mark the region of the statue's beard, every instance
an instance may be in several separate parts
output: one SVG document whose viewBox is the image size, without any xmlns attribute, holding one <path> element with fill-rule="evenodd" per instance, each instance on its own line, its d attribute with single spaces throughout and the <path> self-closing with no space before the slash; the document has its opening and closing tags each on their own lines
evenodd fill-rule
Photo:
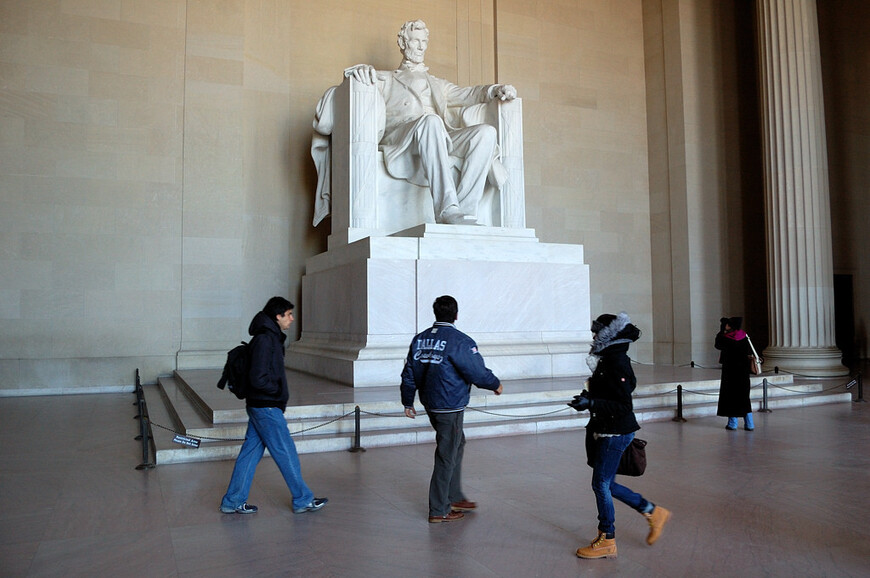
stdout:
<svg viewBox="0 0 870 578">
<path fill-rule="evenodd" d="M 406 63 L 418 65 L 424 63 L 424 58 L 425 52 L 421 51 L 419 52 L 410 52 L 404 55 Z"/>
<path fill-rule="evenodd" d="M 405 58 L 402 63 L 401 68 L 409 71 L 416 72 L 425 72 L 429 69 L 423 64 L 422 59 L 418 62 L 413 61 L 409 59 Z"/>
</svg>

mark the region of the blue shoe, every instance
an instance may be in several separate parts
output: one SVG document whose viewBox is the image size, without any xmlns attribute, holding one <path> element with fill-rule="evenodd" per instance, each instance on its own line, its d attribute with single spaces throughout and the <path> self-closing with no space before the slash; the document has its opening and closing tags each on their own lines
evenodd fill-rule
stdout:
<svg viewBox="0 0 870 578">
<path fill-rule="evenodd" d="M 301 507 L 297 508 L 293 508 L 294 514 L 300 514 L 302 513 L 316 511 L 320 509 L 328 502 L 328 498 L 314 498 L 308 505 Z"/>
<path fill-rule="evenodd" d="M 745 415 L 744 422 L 744 429 L 747 431 L 754 431 L 754 425 L 753 416 L 751 412 Z"/>
<path fill-rule="evenodd" d="M 229 506 L 221 506 L 220 509 L 221 512 L 227 514 L 237 513 L 240 514 L 252 514 L 257 513 L 258 509 L 257 506 L 250 505 L 245 502 L 239 506 L 235 507 Z"/>
<path fill-rule="evenodd" d="M 737 429 L 738 423 L 738 419 L 735 417 L 729 417 L 726 426 L 725 430 L 733 431 Z"/>
</svg>

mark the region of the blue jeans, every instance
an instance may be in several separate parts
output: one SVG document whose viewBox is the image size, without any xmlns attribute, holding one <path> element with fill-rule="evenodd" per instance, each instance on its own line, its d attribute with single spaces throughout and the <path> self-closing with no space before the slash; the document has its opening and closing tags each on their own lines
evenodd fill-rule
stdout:
<svg viewBox="0 0 870 578">
<path fill-rule="evenodd" d="M 269 452 L 284 478 L 293 498 L 292 503 L 294 508 L 306 507 L 315 497 L 301 476 L 301 468 L 295 445 L 288 430 L 287 423 L 280 408 L 259 408 L 247 407 L 246 411 L 249 419 L 245 438 L 238 455 L 227 491 L 222 500 L 221 506 L 234 508 L 246 503 L 256 468 L 264 454 L 264 449 L 268 448 Z"/>
<path fill-rule="evenodd" d="M 648 513 L 654 506 L 640 495 L 614 481 L 616 473 L 622 454 L 634 437 L 634 433 L 609 437 L 601 437 L 595 442 L 597 451 L 593 467 L 592 487 L 595 494 L 599 521 L 598 530 L 607 534 L 615 533 L 615 515 L 612 497 L 615 498 L 641 513 Z"/>
</svg>

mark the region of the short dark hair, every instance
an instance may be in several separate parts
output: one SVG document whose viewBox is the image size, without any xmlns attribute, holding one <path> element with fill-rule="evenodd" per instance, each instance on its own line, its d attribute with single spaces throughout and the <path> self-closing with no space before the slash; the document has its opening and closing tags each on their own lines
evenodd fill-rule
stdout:
<svg viewBox="0 0 870 578">
<path fill-rule="evenodd" d="M 283 315 L 286 311 L 295 309 L 293 303 L 283 297 L 275 296 L 268 300 L 267 304 L 263 307 L 263 312 L 272 319 L 276 319 L 278 315 Z"/>
<path fill-rule="evenodd" d="M 454 297 L 447 295 L 437 297 L 433 304 L 433 310 L 436 321 L 443 322 L 452 323 L 457 319 L 458 313 L 458 303 Z"/>
</svg>

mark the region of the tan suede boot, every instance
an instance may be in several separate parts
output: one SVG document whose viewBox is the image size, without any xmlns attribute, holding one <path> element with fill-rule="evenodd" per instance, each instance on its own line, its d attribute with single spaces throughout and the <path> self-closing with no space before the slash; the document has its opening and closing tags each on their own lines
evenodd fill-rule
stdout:
<svg viewBox="0 0 870 578">
<path fill-rule="evenodd" d="M 615 538 L 607 539 L 605 533 L 599 532 L 597 538 L 588 546 L 577 548 L 576 555 L 581 558 L 591 559 L 611 557 L 613 558 L 617 557 L 617 548 Z"/>
<path fill-rule="evenodd" d="M 655 506 L 653 511 L 647 514 L 643 514 L 647 519 L 650 529 L 647 539 L 647 544 L 652 545 L 657 541 L 661 534 L 664 526 L 669 520 L 671 516 L 671 512 L 663 507 Z"/>
</svg>

